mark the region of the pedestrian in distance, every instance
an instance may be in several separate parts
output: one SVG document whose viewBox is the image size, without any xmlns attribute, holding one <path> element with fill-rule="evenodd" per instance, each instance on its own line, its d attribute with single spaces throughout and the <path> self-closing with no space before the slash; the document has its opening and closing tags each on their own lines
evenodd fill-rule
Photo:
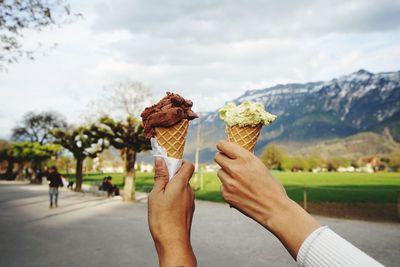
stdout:
<svg viewBox="0 0 400 267">
<path fill-rule="evenodd" d="M 74 181 L 68 180 L 68 184 L 67 187 L 68 188 L 72 190 L 73 190 Z"/>
<path fill-rule="evenodd" d="M 63 183 L 61 174 L 58 172 L 56 167 L 55 166 L 51 166 L 48 171 L 47 178 L 49 182 L 49 192 L 50 208 L 56 207 L 54 208 L 58 208 L 58 203 L 59 187 L 63 187 Z"/>
<path fill-rule="evenodd" d="M 100 191 L 108 191 L 107 186 L 108 186 L 107 181 L 108 177 L 104 177 L 101 184 L 98 189 Z"/>
<path fill-rule="evenodd" d="M 105 189 L 108 193 L 108 197 L 114 196 L 118 196 L 120 195 L 118 187 L 112 183 L 112 177 L 107 175 L 105 185 Z"/>
</svg>

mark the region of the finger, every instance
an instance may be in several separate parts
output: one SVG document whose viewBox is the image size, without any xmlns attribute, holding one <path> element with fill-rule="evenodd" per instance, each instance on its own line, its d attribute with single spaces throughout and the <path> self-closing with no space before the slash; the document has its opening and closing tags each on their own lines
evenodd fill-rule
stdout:
<svg viewBox="0 0 400 267">
<path fill-rule="evenodd" d="M 154 183 L 153 190 L 157 191 L 161 191 L 164 190 L 169 181 L 168 172 L 164 159 L 160 157 L 155 157 L 155 170 Z"/>
<path fill-rule="evenodd" d="M 235 208 L 235 206 L 234 206 L 230 203 L 228 198 L 227 197 L 226 189 L 224 188 L 223 184 L 221 184 L 220 189 L 220 193 L 222 197 L 229 206 L 231 208 Z"/>
<path fill-rule="evenodd" d="M 233 179 L 234 178 L 230 177 L 228 173 L 222 169 L 219 169 L 217 173 L 217 175 L 223 185 L 227 184 L 229 179 Z"/>
<path fill-rule="evenodd" d="M 234 192 L 240 186 L 238 181 L 227 172 L 223 169 L 220 169 L 217 173 L 217 175 L 219 178 L 222 184 L 227 192 Z"/>
<path fill-rule="evenodd" d="M 187 186 L 193 174 L 194 170 L 194 166 L 192 163 L 185 161 L 184 161 L 181 167 L 171 180 L 171 183 L 179 183 L 184 186 Z"/>
<path fill-rule="evenodd" d="M 249 153 L 248 151 L 237 144 L 232 142 L 224 141 L 226 140 L 222 140 L 217 143 L 216 148 L 230 158 L 233 159 L 240 157 L 243 153 Z"/>
<path fill-rule="evenodd" d="M 214 158 L 214 161 L 222 168 L 229 169 L 231 165 L 235 163 L 234 162 L 231 158 L 228 157 L 224 154 L 218 151 Z"/>
</svg>

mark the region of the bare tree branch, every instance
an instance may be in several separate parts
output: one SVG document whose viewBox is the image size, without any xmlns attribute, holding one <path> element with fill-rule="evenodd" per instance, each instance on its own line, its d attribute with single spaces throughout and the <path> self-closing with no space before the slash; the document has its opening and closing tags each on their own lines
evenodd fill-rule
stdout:
<svg viewBox="0 0 400 267">
<path fill-rule="evenodd" d="M 107 116 L 117 119 L 124 119 L 128 117 L 138 117 L 143 109 L 151 103 L 152 94 L 150 87 L 141 82 L 135 81 L 126 81 L 113 84 L 105 87 L 103 95 L 97 99 L 94 99 L 89 105 L 87 112 L 85 112 L 86 118 L 84 122 L 90 124 L 102 117 Z"/>
<path fill-rule="evenodd" d="M 39 113 L 29 112 L 24 116 L 22 120 L 13 130 L 12 136 L 12 140 L 19 141 L 24 141 L 28 140 L 32 142 L 37 142 L 43 144 L 53 140 L 53 137 L 49 134 L 51 130 L 57 128 L 64 129 L 68 126 L 63 116 L 55 112 L 45 112 Z"/>
<path fill-rule="evenodd" d="M 60 25 L 71 22 L 78 17 L 83 16 L 80 14 L 71 14 L 70 7 L 66 0 L 0 0 L 0 71 L 6 70 L 8 64 L 16 63 L 21 58 L 34 59 L 35 51 L 24 49 L 22 43 L 23 35 L 23 31 L 27 29 L 40 31 L 46 27 Z"/>
</svg>

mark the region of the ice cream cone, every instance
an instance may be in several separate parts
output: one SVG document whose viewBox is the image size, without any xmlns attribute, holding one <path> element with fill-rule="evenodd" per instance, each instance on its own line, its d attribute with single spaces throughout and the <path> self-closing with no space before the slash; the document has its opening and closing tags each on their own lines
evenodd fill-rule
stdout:
<svg viewBox="0 0 400 267">
<path fill-rule="evenodd" d="M 234 125 L 229 127 L 227 127 L 226 131 L 227 133 L 228 141 L 236 143 L 251 152 L 253 152 L 255 146 L 258 138 L 262 127 L 262 123 L 258 125 L 254 126 L 249 126 L 239 127 L 238 125 Z"/>
<path fill-rule="evenodd" d="M 168 157 L 176 158 L 178 159 L 182 159 L 183 155 L 186 138 L 188 127 L 188 121 L 189 120 L 185 119 L 180 122 L 170 127 L 155 127 L 155 136 L 159 145 L 166 149 Z"/>
</svg>

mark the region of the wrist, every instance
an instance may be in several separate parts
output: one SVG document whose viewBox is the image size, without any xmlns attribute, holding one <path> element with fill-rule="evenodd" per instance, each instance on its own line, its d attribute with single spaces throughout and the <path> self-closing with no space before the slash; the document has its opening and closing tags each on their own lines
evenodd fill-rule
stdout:
<svg viewBox="0 0 400 267">
<path fill-rule="evenodd" d="M 164 266 L 183 266 L 187 267 L 196 266 L 196 259 L 189 239 L 171 239 L 155 242 L 155 244 L 161 267 Z"/>
<path fill-rule="evenodd" d="M 296 259 L 297 253 L 303 242 L 312 232 L 320 227 L 319 223 L 299 205 L 288 197 L 286 197 L 278 202 L 274 208 L 267 222 L 264 226 L 276 236 L 282 242 L 294 259 Z"/>
<path fill-rule="evenodd" d="M 273 203 L 271 203 L 271 206 L 266 214 L 266 218 L 264 220 L 263 226 L 273 233 L 277 233 L 284 229 L 282 223 L 292 220 L 289 218 L 293 217 L 296 212 L 298 205 L 288 197 L 284 196 L 277 200 Z"/>
<path fill-rule="evenodd" d="M 167 239 L 163 238 L 165 239 L 155 241 L 155 245 L 158 253 L 159 252 L 165 254 L 175 250 L 180 250 L 185 251 L 191 248 L 191 246 L 190 241 L 186 238 L 178 239 L 180 238 L 173 238 Z"/>
</svg>

